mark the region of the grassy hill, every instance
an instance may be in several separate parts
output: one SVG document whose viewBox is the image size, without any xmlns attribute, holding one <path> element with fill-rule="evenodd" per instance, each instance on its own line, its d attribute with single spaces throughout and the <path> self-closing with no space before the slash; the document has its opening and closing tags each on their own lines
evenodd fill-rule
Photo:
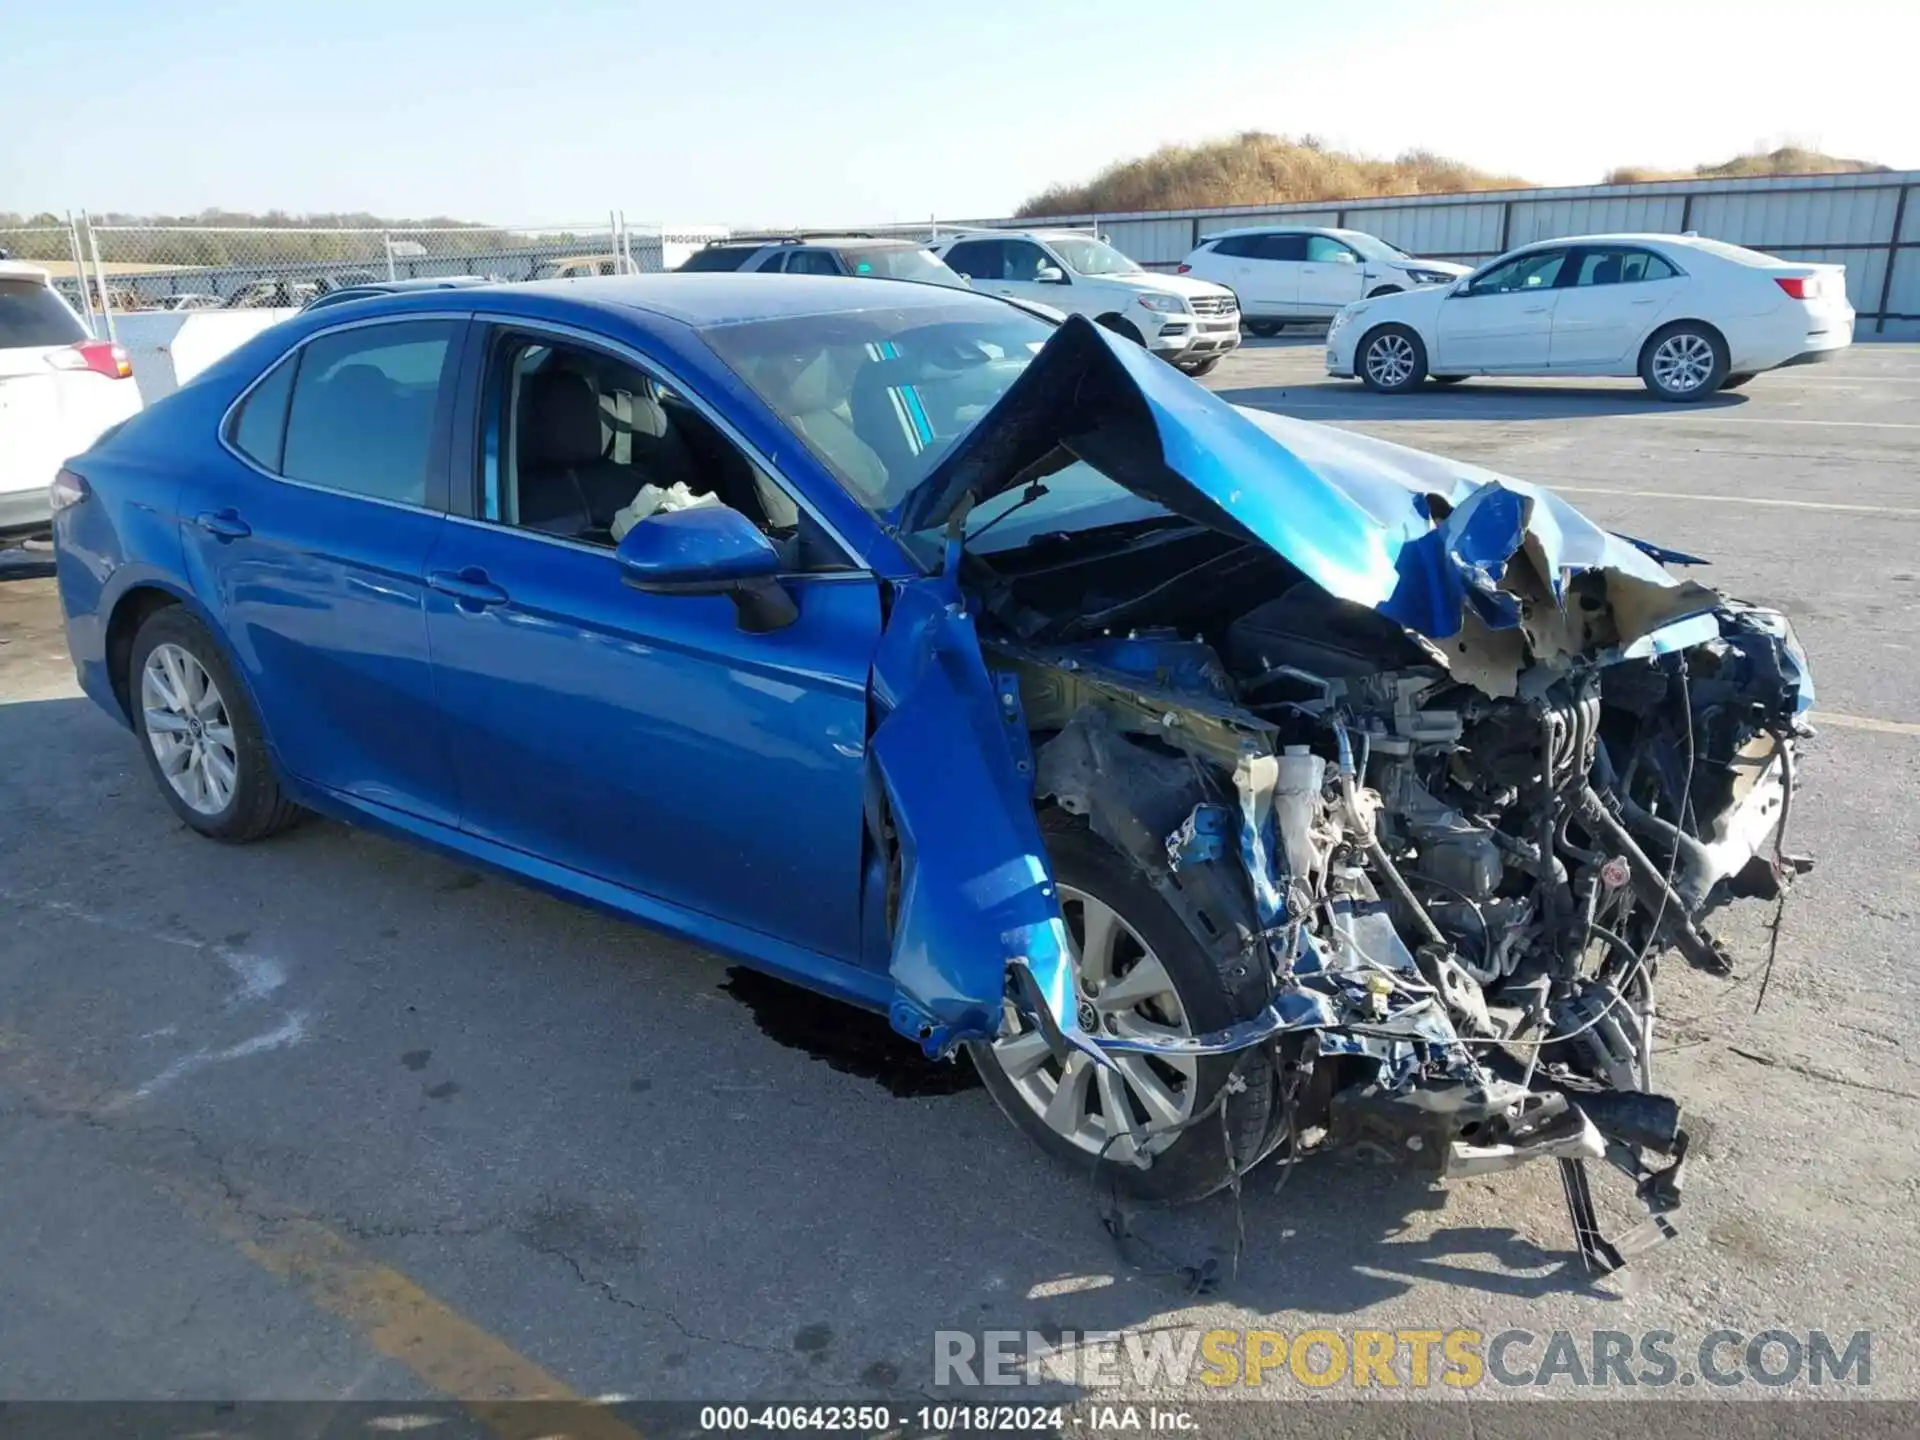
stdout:
<svg viewBox="0 0 1920 1440">
<path fill-rule="evenodd" d="M 1028 199 L 1015 213 L 1020 216 L 1122 212 L 1508 188 L 1531 183 L 1514 177 L 1495 175 L 1426 151 L 1410 150 L 1393 160 L 1371 159 L 1332 149 L 1313 137 L 1290 138 L 1251 130 L 1231 138 L 1197 144 L 1165 146 L 1147 156 L 1113 164 L 1083 185 L 1055 185 Z"/>
<path fill-rule="evenodd" d="M 1456 192 L 1527 187 L 1533 181 L 1490 173 L 1424 150 L 1410 150 L 1389 161 L 1334 150 L 1313 136 L 1291 138 L 1251 130 L 1230 138 L 1190 145 L 1167 145 L 1148 155 L 1110 165 L 1085 184 L 1053 186 L 1029 198 L 1014 212 L 1018 216 L 1100 214 Z M 1787 146 L 1774 151 L 1743 154 L 1725 162 L 1681 172 L 1629 166 L 1609 171 L 1602 183 L 1628 183 L 1650 180 L 1883 171 L 1889 167 Z"/>
<path fill-rule="evenodd" d="M 1621 166 L 1608 172 L 1602 183 L 1621 184 L 1661 180 L 1735 178 L 1776 175 L 1855 173 L 1884 173 L 1892 167 L 1861 160 L 1838 157 L 1789 145 L 1769 152 L 1749 152 L 1722 163 L 1700 165 L 1691 170 L 1669 170 L 1640 166 Z"/>
</svg>

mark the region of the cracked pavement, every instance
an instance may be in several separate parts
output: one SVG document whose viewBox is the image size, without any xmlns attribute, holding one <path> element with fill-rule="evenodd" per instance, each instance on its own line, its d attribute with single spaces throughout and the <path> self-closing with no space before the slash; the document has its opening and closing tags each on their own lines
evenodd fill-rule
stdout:
<svg viewBox="0 0 1920 1440">
<path fill-rule="evenodd" d="M 1920 732 L 1920 597 L 1916 468 L 1920 349 L 1861 346 L 1836 365 L 1760 378 L 1734 403 L 1683 413 L 1646 405 L 1634 386 L 1472 383 L 1398 402 L 1323 382 L 1315 345 L 1253 344 L 1209 378 L 1215 390 L 1555 483 L 1607 524 L 1716 558 L 1708 580 L 1796 615 L 1833 722 L 1809 748 L 1795 841 L 1821 864 L 1788 904 L 1766 1008 L 1752 1014 L 1770 911 L 1747 908 L 1726 933 L 1750 980 L 1731 985 L 1665 967 L 1663 1081 L 1711 1126 L 1673 1242 L 1601 1286 L 1577 1276 L 1556 1175 L 1547 1168 L 1438 1188 L 1355 1161 L 1256 1174 L 1243 1201 L 1248 1245 L 1237 1274 L 1203 1297 L 1118 1259 L 1085 1182 L 1025 1146 L 977 1088 L 906 1097 L 767 1037 L 712 955 L 365 834 L 318 822 L 265 846 L 223 849 L 186 833 L 152 792 L 129 735 L 75 695 L 49 580 L 0 585 L 0 842 L 0 1397 L 426 1398 L 433 1388 L 269 1260 L 325 1235 L 412 1283 L 578 1392 L 717 1399 L 928 1395 L 935 1329 L 1083 1330 L 1177 1325 L 1455 1327 L 1875 1330 L 1874 1395 L 1920 1395 L 1914 1331 L 1920 1280 L 1915 943 L 1920 914 Z M 1235 1215 L 1225 1199 L 1137 1223 L 1175 1261 L 1229 1260 Z M 1608 1224 L 1632 1219 L 1620 1184 L 1594 1177 Z"/>
</svg>

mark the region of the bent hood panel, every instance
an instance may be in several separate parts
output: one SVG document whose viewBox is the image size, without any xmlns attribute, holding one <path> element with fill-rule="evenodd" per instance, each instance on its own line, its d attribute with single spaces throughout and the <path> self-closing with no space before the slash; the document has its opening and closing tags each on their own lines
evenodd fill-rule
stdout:
<svg viewBox="0 0 1920 1440">
<path fill-rule="evenodd" d="M 1469 617 L 1497 630 L 1522 624 L 1522 598 L 1564 602 L 1567 581 L 1585 571 L 1605 571 L 1622 643 L 1717 604 L 1715 592 L 1674 578 L 1638 546 L 1614 536 L 1545 489 L 1478 467 L 1317 424 L 1234 407 L 1148 353 L 1079 316 L 1065 322 L 1007 392 L 906 500 L 896 518 L 904 530 L 943 524 L 969 492 L 978 502 L 1079 457 L 1126 489 L 1196 523 L 1272 548 L 1332 595 L 1376 609 L 1408 628 L 1437 640 L 1456 635 Z"/>
</svg>

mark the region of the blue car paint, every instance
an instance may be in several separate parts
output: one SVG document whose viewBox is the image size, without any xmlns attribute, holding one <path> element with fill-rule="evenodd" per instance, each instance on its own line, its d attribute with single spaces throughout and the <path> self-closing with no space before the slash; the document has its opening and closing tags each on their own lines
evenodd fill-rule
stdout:
<svg viewBox="0 0 1920 1440">
<path fill-rule="evenodd" d="M 1498 605 L 1491 583 L 1522 540 L 1543 548 L 1557 576 L 1596 565 L 1671 587 L 1659 566 L 1543 493 L 1505 480 L 1476 505 L 1469 498 L 1495 477 L 1393 447 L 1236 411 L 1130 346 L 1072 320 L 890 526 L 865 512 L 701 340 L 700 327 L 872 305 L 954 304 L 953 292 L 860 281 L 712 274 L 393 296 L 294 319 L 257 338 L 137 419 L 81 462 L 97 498 L 57 517 L 59 576 L 76 664 L 89 695 L 117 710 L 105 669 L 106 617 L 135 584 L 181 597 L 229 647 L 293 798 L 707 944 L 829 993 L 881 1009 L 933 1054 L 996 1031 L 1009 976 L 1063 1042 L 1098 1052 L 1076 1022 L 1068 940 L 1033 810 L 1016 693 L 989 673 L 951 566 L 932 576 L 897 535 L 940 518 L 964 489 L 985 493 L 1065 439 L 1148 501 L 1271 545 L 1328 589 L 1451 634 L 1463 606 Z M 415 511 L 381 537 L 365 535 L 367 503 L 287 492 L 219 447 L 214 434 L 229 403 L 292 343 L 346 321 L 447 314 L 551 326 L 641 355 L 684 386 L 784 475 L 846 544 L 861 573 L 794 580 L 800 619 L 772 635 L 746 635 L 723 596 L 647 596 L 621 584 L 617 560 L 506 529 Z M 886 857 L 863 852 L 876 785 L 886 796 L 899 849 L 900 888 L 891 944 L 875 943 Z M 1031 402 L 1102 381 L 1106 408 L 1053 414 Z M 1208 1042 L 1231 1047 L 1311 1018 L 1275 1012 Z M 372 756 L 348 732 L 387 724 L 404 714 L 410 733 Z M 231 511 L 253 534 L 221 539 L 195 522 Z M 1415 459 L 1450 476 L 1445 486 L 1416 477 Z M 1116 646 L 1115 668 L 1138 669 L 1142 655 Z M 1426 496 L 1446 498 L 1451 513 L 1436 524 Z"/>
</svg>

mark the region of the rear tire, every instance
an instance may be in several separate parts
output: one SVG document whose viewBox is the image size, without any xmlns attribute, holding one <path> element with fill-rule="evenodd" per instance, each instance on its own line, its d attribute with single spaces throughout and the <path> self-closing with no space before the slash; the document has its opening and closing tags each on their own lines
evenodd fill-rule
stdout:
<svg viewBox="0 0 1920 1440">
<path fill-rule="evenodd" d="M 1645 387 L 1659 399 L 1673 403 L 1693 403 L 1707 398 L 1722 388 L 1727 378 L 1728 358 L 1726 346 L 1718 332 L 1700 322 L 1680 321 L 1657 330 L 1643 348 L 1638 369 Z"/>
<path fill-rule="evenodd" d="M 1042 1101 L 1058 1094 L 1063 1071 L 1031 1031 L 969 1049 L 987 1090 L 1011 1120 L 1044 1150 L 1080 1172 L 1143 1199 L 1168 1203 L 1197 1199 L 1218 1189 L 1262 1157 L 1272 1116 L 1274 1080 L 1269 1052 L 1264 1048 L 1191 1060 L 1191 1074 L 1177 1077 L 1159 1062 L 1129 1057 L 1126 1067 L 1148 1067 L 1146 1084 L 1178 1099 L 1183 1117 L 1204 1116 L 1168 1139 L 1154 1135 L 1152 1113 L 1124 1075 L 1105 1084 L 1091 1061 L 1075 1061 L 1076 1083 L 1100 1098 L 1101 1115 L 1083 1118 L 1076 1139 L 1047 1120 Z M 1186 1033 L 1200 1034 L 1259 1012 L 1251 997 L 1237 998 L 1229 976 L 1137 869 L 1075 818 L 1057 810 L 1041 814 L 1049 855 L 1078 951 L 1084 942 L 1088 901 L 1107 908 L 1127 934 L 1111 951 L 1117 957 L 1123 944 L 1136 957 L 1124 971 L 1108 961 L 1105 989 L 1114 990 L 1150 960 L 1162 966 Z M 1104 1102 L 1110 1095 L 1140 1109 L 1134 1124 L 1146 1124 L 1147 1169 L 1130 1162 L 1131 1140 L 1108 1146 L 1103 1159 L 1097 1126 L 1104 1124 Z M 1247 1088 L 1206 1113 L 1237 1065 Z"/>
<path fill-rule="evenodd" d="M 180 819 L 203 836 L 229 843 L 244 843 L 268 837 L 295 824 L 305 812 L 283 796 L 272 768 L 263 731 L 244 688 L 211 631 L 183 607 L 173 604 L 150 615 L 134 636 L 129 659 L 126 691 L 133 727 L 159 791 Z"/>
<path fill-rule="evenodd" d="M 1427 368 L 1427 358 L 1423 343 L 1416 332 L 1404 325 L 1390 324 L 1378 327 L 1363 338 L 1355 353 L 1355 369 L 1365 386 L 1379 393 L 1396 394 L 1413 391 L 1425 380 Z"/>
</svg>

